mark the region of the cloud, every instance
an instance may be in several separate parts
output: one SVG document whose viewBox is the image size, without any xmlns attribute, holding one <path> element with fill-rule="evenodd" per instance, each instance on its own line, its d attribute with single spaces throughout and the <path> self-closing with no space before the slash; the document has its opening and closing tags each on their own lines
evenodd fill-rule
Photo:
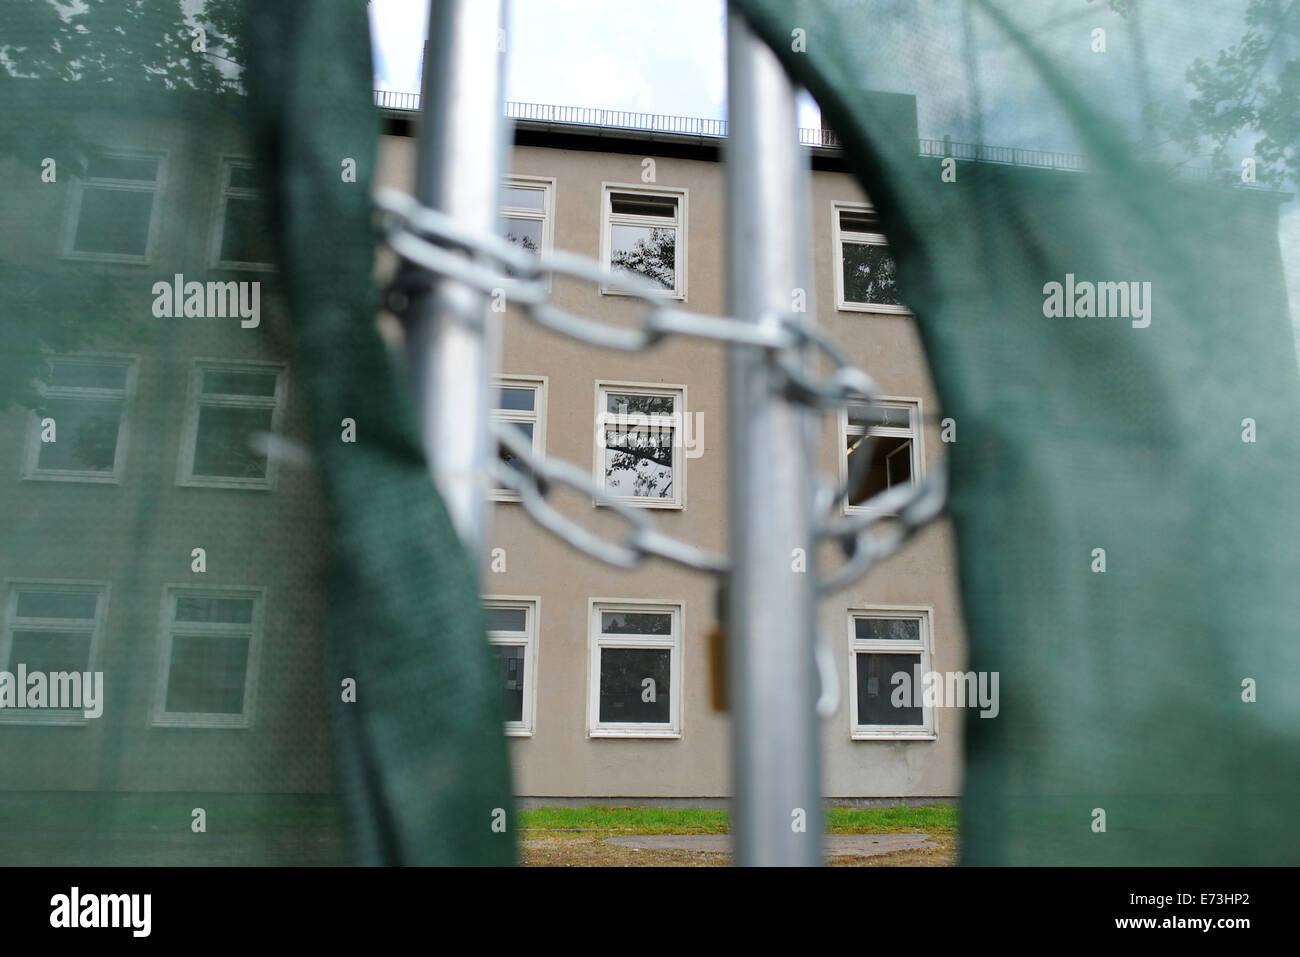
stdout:
<svg viewBox="0 0 1300 957">
<path fill-rule="evenodd" d="M 726 117 L 725 4 L 719 0 L 656 0 L 653 6 L 597 0 L 515 0 L 507 21 L 506 99 L 517 101 L 712 118 Z M 921 136 L 953 135 L 956 140 L 980 138 L 987 143 L 1072 151 L 1079 148 L 1066 121 L 1039 83 L 1025 81 L 1032 73 L 1022 55 L 986 17 L 975 16 L 973 25 L 980 49 L 980 124 L 974 122 L 976 103 L 965 61 L 967 50 L 960 5 L 949 1 L 915 8 L 911 0 L 883 0 L 872 12 L 860 11 L 861 25 L 830 37 L 810 30 L 809 43 L 867 43 L 876 54 L 862 57 L 865 84 L 874 88 L 920 91 L 917 102 Z M 1190 96 L 1184 70 L 1198 56 L 1209 59 L 1241 30 L 1244 0 L 1226 0 L 1208 19 L 1165 18 L 1155 30 L 1147 23 L 1145 55 L 1137 57 L 1129 24 L 1101 5 L 1082 6 L 1062 16 L 1059 8 L 1018 11 L 1017 18 L 1034 42 L 1053 56 L 1069 80 L 1091 91 L 1094 102 L 1112 104 L 1117 123 L 1136 139 L 1142 133 L 1142 117 L 1133 91 L 1144 83 L 1157 103 L 1185 103 Z M 418 91 L 427 0 L 373 0 L 371 11 L 377 89 Z M 1292 313 L 1300 337 L 1300 203 L 1284 206 L 1279 236 Z M 805 93 L 800 99 L 800 126 L 819 126 L 817 107 Z M 1108 53 L 1099 56 L 1090 50 L 1091 30 L 1099 25 L 1107 29 Z M 1131 71 L 1143 61 L 1156 66 L 1141 80 Z M 887 16 L 895 3 L 902 16 Z"/>
<path fill-rule="evenodd" d="M 420 90 L 420 63 L 427 26 L 427 0 L 374 0 L 369 7 L 376 88 L 412 92 Z"/>
<path fill-rule="evenodd" d="M 612 4 L 598 0 L 557 0 L 549 3 L 525 2 L 513 4 L 507 31 L 507 98 L 513 100 L 711 117 L 721 117 L 725 98 L 724 9 L 722 3 L 693 0 L 656 0 L 651 20 L 641 4 Z"/>
<path fill-rule="evenodd" d="M 656 0 L 652 21 L 642 5 L 609 3 L 605 0 L 522 0 L 511 5 L 506 35 L 507 53 L 506 99 L 518 101 L 721 118 L 725 111 L 725 8 L 721 0 Z M 426 25 L 425 0 L 374 0 L 370 8 L 377 88 L 418 91 L 420 62 Z"/>
</svg>

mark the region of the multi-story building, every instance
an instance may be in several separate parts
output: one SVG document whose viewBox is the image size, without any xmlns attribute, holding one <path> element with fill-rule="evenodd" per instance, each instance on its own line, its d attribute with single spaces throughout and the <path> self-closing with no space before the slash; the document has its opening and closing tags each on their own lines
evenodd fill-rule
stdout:
<svg viewBox="0 0 1300 957">
<path fill-rule="evenodd" d="M 263 230 L 249 147 L 233 119 L 212 112 L 198 125 L 186 94 L 156 92 L 148 102 L 56 83 L 36 98 L 75 150 L 59 150 L 54 170 L 26 148 L 0 154 L 7 227 L 0 239 L 6 355 L 17 375 L 56 342 L 39 402 L 0 411 L 0 670 L 103 672 L 109 709 L 92 719 L 74 709 L 0 710 L 0 787 L 37 794 L 30 807 L 47 807 L 51 792 L 321 795 L 326 805 L 336 788 L 323 654 L 324 509 L 316 477 L 282 440 L 303 442 L 305 407 Z M 483 590 L 501 663 L 516 791 L 526 801 L 714 802 L 729 795 L 729 718 L 710 703 L 714 580 L 659 561 L 621 572 L 576 552 L 535 525 L 506 490 L 497 489 Z M 509 314 L 497 411 L 547 455 L 580 463 L 607 492 L 651 513 L 666 533 L 716 551 L 726 551 L 726 384 L 722 346 L 675 339 L 640 354 L 590 349 Z M 531 250 L 568 249 L 650 278 L 684 310 L 724 315 L 724 183 L 717 129 L 672 133 L 603 125 L 587 117 L 520 120 L 502 200 L 507 237 Z M 929 528 L 898 557 L 822 603 L 819 627 L 836 663 L 840 705 L 824 723 L 824 793 L 836 801 L 945 798 L 961 793 L 960 712 L 889 704 L 894 672 L 961 670 L 965 652 L 947 527 Z M 887 420 L 867 424 L 852 414 L 828 418 L 818 466 L 839 479 L 857 448 L 873 458 L 846 508 L 855 510 L 872 492 L 919 477 L 943 456 L 938 406 L 871 207 L 831 146 L 811 146 L 814 278 L 807 307 L 887 391 Z M 413 181 L 415 111 L 387 109 L 378 181 L 409 189 Z M 614 325 L 634 321 L 635 300 L 557 277 L 555 302 Z M 560 498 L 556 506 L 574 521 L 611 536 L 619 524 L 593 501 Z M 204 284 L 193 309 L 188 283 Z"/>
<path fill-rule="evenodd" d="M 196 95 L 140 91 L 123 93 L 58 83 L 21 90 L 61 132 L 46 161 L 17 147 L 0 157 L 5 184 L 3 339 L 10 400 L 53 342 L 48 378 L 34 401 L 0 411 L 0 616 L 0 671 L 103 673 L 102 714 L 89 719 L 79 709 L 0 709 L 0 787 L 24 791 L 328 792 L 335 785 L 328 708 L 321 695 L 324 504 L 314 474 L 267 453 L 268 435 L 303 436 L 304 394 L 295 384 L 284 312 L 277 298 L 248 145 L 235 120 Z"/>
<path fill-rule="evenodd" d="M 700 804 L 730 794 L 729 717 L 711 705 L 711 632 L 717 619 L 713 579 L 659 560 L 627 572 L 582 555 L 535 524 L 509 492 L 499 490 L 483 587 L 507 691 L 516 790 L 527 802 L 609 799 Z M 681 118 L 629 117 L 520 104 L 510 171 L 501 193 L 506 236 L 527 250 L 567 249 L 649 280 L 665 298 L 684 311 L 725 315 L 725 187 L 721 124 Z M 724 346 L 674 338 L 641 353 L 597 349 L 542 329 L 508 310 L 497 414 L 530 437 L 534 452 L 580 464 L 609 495 L 648 511 L 667 534 L 712 550 L 727 550 L 726 376 Z M 824 725 L 824 794 L 838 802 L 949 797 L 960 794 L 962 712 L 950 708 L 893 706 L 894 673 L 964 671 L 965 649 L 949 527 L 943 522 L 924 531 L 904 552 L 820 604 L 820 636 L 832 651 L 841 700 Z M 857 512 L 872 493 L 919 478 L 944 456 L 942 420 L 913 321 L 900 299 L 889 254 L 869 201 L 842 163 L 833 133 L 803 130 L 812 168 L 813 289 L 807 290 L 809 311 L 882 386 L 884 421 L 865 421 L 851 412 L 826 418 L 818 467 L 839 482 L 858 447 L 872 457 L 863 483 L 851 490 L 843 510 Z M 557 276 L 550 292 L 556 305 L 614 326 L 634 323 L 642 307 L 631 297 Z M 390 108 L 377 176 L 381 184 L 410 190 L 414 181 L 414 113 Z M 622 524 L 595 502 L 572 495 L 556 502 L 568 519 L 610 537 Z"/>
</svg>

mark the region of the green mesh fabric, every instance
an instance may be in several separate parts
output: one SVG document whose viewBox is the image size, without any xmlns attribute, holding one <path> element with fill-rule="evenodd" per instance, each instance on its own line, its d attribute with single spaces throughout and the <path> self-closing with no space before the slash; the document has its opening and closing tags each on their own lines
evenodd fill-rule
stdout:
<svg viewBox="0 0 1300 957">
<path fill-rule="evenodd" d="M 372 100 L 368 25 L 362 4 L 321 5 L 305 1 L 250 8 L 250 85 L 260 149 L 275 178 L 275 214 L 287 269 L 287 289 L 312 409 L 311 428 L 331 509 L 336 568 L 330 582 L 330 644 L 339 673 L 353 675 L 375 697 L 362 708 L 335 704 L 351 820 L 358 825 L 363 862 L 418 864 L 505 864 L 514 860 L 513 838 L 500 825 L 513 819 L 501 696 L 477 595 L 477 578 L 430 480 L 404 388 L 373 324 L 371 202 L 377 119 Z M 340 442 L 341 425 L 350 417 L 364 440 L 351 445 Z M 356 183 L 344 183 L 343 166 L 356 159 Z"/>
<path fill-rule="evenodd" d="M 45 0 L 7 4 L 0 39 L 0 367 L 0 670 L 103 672 L 102 711 L 0 708 L 0 864 L 502 864 L 514 859 L 513 813 L 498 686 L 471 567 L 429 478 L 400 373 L 375 330 L 371 201 L 377 131 L 364 3 L 100 2 L 61 15 Z"/>
<path fill-rule="evenodd" d="M 1288 306 L 1279 235 L 1280 208 L 1294 227 L 1300 10 L 1288 3 L 1132 2 L 841 2 L 742 0 L 735 4 L 817 100 L 880 215 L 956 441 L 950 449 L 951 496 L 972 670 L 1000 672 L 1001 710 L 994 720 L 968 715 L 961 861 L 970 864 L 1294 864 L 1300 856 L 1295 807 L 1300 791 L 1300 619 L 1295 598 L 1300 554 L 1300 429 L 1294 332 Z M 1149 325 L 1141 318 L 1048 317 L 1049 283 L 1150 282 Z"/>
</svg>

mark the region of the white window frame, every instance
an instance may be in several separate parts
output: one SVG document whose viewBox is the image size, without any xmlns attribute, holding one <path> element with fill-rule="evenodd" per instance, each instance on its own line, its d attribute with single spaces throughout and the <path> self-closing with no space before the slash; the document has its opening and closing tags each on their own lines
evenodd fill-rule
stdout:
<svg viewBox="0 0 1300 957">
<path fill-rule="evenodd" d="M 888 246 L 887 237 L 882 233 L 872 233 L 843 230 L 840 224 L 840 212 L 874 213 L 875 209 L 871 203 L 836 201 L 832 204 L 832 235 L 834 258 L 833 277 L 837 310 L 843 311 L 885 314 L 912 315 L 906 305 L 864 303 L 847 301 L 845 297 L 843 270 L 844 265 L 843 242 Z"/>
<path fill-rule="evenodd" d="M 276 263 L 260 263 L 222 260 L 221 255 L 228 200 L 232 198 L 264 202 L 265 192 L 259 189 L 246 187 L 231 187 L 230 181 L 233 168 L 255 169 L 255 163 L 250 157 L 230 155 L 221 157 L 219 187 L 216 196 L 216 207 L 214 213 L 209 252 L 209 265 L 213 268 L 243 271 L 276 272 Z"/>
<path fill-rule="evenodd" d="M 61 238 L 61 258 L 99 262 L 152 264 L 157 245 L 161 213 L 161 197 L 166 186 L 168 152 L 155 150 L 126 150 L 108 149 L 95 152 L 107 158 L 132 159 L 157 159 L 157 178 L 152 182 L 85 176 L 74 176 L 71 181 L 63 222 L 63 234 Z M 74 246 L 81 216 L 84 192 L 90 188 L 152 193 L 146 248 L 144 255 L 77 251 Z"/>
<path fill-rule="evenodd" d="M 29 480 L 120 484 L 128 446 L 129 428 L 134 400 L 139 357 L 129 354 L 72 354 L 46 355 L 50 364 L 114 365 L 126 368 L 126 374 L 123 389 L 106 389 L 42 384 L 40 392 L 43 398 L 95 401 L 116 400 L 121 402 L 113 470 L 109 472 L 81 469 L 51 469 L 39 467 L 43 416 L 34 411 L 29 415 L 26 453 L 23 459 L 23 478 Z"/>
<path fill-rule="evenodd" d="M 9 578 L 4 580 L 5 596 L 3 628 L 0 632 L 0 671 L 19 662 L 10 662 L 14 630 L 67 632 L 71 631 L 90 632 L 86 671 L 93 673 L 99 671 L 100 651 L 104 633 L 111 587 L 108 581 L 83 581 L 18 578 Z M 17 618 L 17 594 L 24 592 L 96 592 L 98 597 L 94 619 L 40 618 Z M 13 709 L 6 707 L 0 711 L 0 725 L 43 725 L 86 726 L 89 722 L 83 711 L 44 709 Z M 18 688 L 17 693 L 25 695 L 26 689 Z M 101 683 L 100 694 L 105 694 Z"/>
<path fill-rule="evenodd" d="M 235 360 L 199 357 L 192 360 L 183 429 L 177 484 L 190 487 L 269 490 L 275 487 L 277 457 L 268 454 L 266 477 L 261 479 L 196 475 L 192 472 L 196 450 L 200 407 L 204 405 L 247 408 L 272 408 L 271 433 L 280 434 L 287 392 L 287 366 L 282 363 L 248 360 Z M 219 371 L 277 373 L 276 388 L 274 397 L 224 395 L 218 398 L 202 395 L 202 373 L 206 369 Z"/>
<path fill-rule="evenodd" d="M 603 182 L 601 202 L 601 263 L 606 270 L 611 269 L 612 239 L 612 226 L 617 225 L 639 226 L 655 228 L 668 228 L 663 217 L 614 214 L 612 207 L 612 194 L 617 193 L 632 193 L 649 197 L 677 200 L 677 214 L 672 227 L 676 229 L 674 276 L 675 284 L 672 290 L 647 289 L 650 294 L 683 301 L 687 300 L 687 274 L 688 190 L 684 188 L 673 188 L 635 184 Z M 625 292 L 602 285 L 599 290 L 602 295 L 627 296 Z"/>
<path fill-rule="evenodd" d="M 509 632 L 488 631 L 488 641 L 493 645 L 524 646 L 524 679 L 522 721 L 505 721 L 506 736 L 531 737 L 534 733 L 536 725 L 537 676 L 539 621 L 541 602 L 541 596 L 486 595 L 481 598 L 484 608 L 521 609 L 525 611 L 525 633 Z"/>
<path fill-rule="evenodd" d="M 549 380 L 546 376 L 500 375 L 493 379 L 494 401 L 496 391 L 505 388 L 530 389 L 534 391 L 534 408 L 532 412 L 517 410 L 506 410 L 493 407 L 489 415 L 496 421 L 533 424 L 532 450 L 539 458 L 545 454 L 546 403 Z M 493 486 L 489 487 L 489 499 L 500 502 L 520 502 L 520 495 L 511 489 Z"/>
<path fill-rule="evenodd" d="M 687 414 L 687 386 L 683 384 L 642 383 L 611 380 L 596 380 L 596 386 L 593 474 L 597 488 L 603 490 L 607 496 L 623 503 L 640 507 L 676 510 L 684 510 L 686 502 L 686 466 L 684 425 Z M 607 419 L 617 423 L 617 413 L 606 412 L 608 393 L 624 393 L 674 398 L 674 412 L 670 424 L 673 429 L 673 497 L 660 499 L 615 494 L 606 488 L 604 469 L 604 430 Z"/>
<path fill-rule="evenodd" d="M 684 689 L 682 678 L 682 639 L 685 621 L 685 603 L 654 599 L 590 598 L 589 603 L 588 626 L 588 738 L 631 738 L 674 739 L 682 737 L 682 704 Z M 666 724 L 651 724 L 635 722 L 600 722 L 600 652 L 602 648 L 670 649 L 670 721 Z M 673 615 L 671 636 L 653 636 L 633 635 L 605 636 L 601 634 L 601 612 L 666 613 Z"/>
<path fill-rule="evenodd" d="M 540 211 L 534 208 L 503 205 L 500 214 L 503 226 L 506 218 L 523 219 L 542 222 L 540 254 L 547 255 L 554 249 L 554 237 L 555 219 L 554 204 L 556 181 L 555 177 L 544 177 L 510 173 L 502 182 L 502 187 L 533 190 L 543 194 L 543 205 Z M 547 282 L 549 289 L 550 277 L 548 273 Z"/>
<path fill-rule="evenodd" d="M 849 727 L 851 740 L 906 740 L 929 741 L 937 739 L 933 706 L 922 706 L 923 725 L 859 725 L 858 720 L 858 689 L 856 656 L 860 653 L 920 653 L 921 675 L 931 670 L 933 657 L 933 607 L 926 605 L 873 605 L 861 607 L 850 607 L 846 614 L 848 645 Z M 858 618 L 893 618 L 914 619 L 920 622 L 919 641 L 857 639 L 853 622 Z M 882 693 L 892 694 L 895 689 L 891 683 Z M 919 696 L 923 689 L 917 688 L 913 692 Z"/>
<path fill-rule="evenodd" d="M 260 669 L 267 589 L 263 587 L 196 586 L 170 583 L 164 586 L 160 620 L 162 624 L 157 653 L 155 693 L 149 723 L 150 727 L 174 727 L 220 729 L 249 729 L 253 727 Z M 173 635 L 177 631 L 201 634 L 247 635 L 249 642 L 246 664 L 243 709 L 240 714 L 175 712 L 165 711 L 170 675 Z M 210 598 L 252 599 L 253 603 L 252 619 L 249 625 L 226 623 L 177 623 L 174 619 L 177 599 L 183 595 Z"/>
<path fill-rule="evenodd" d="M 922 399 L 918 397 L 880 396 L 873 400 L 872 405 L 909 409 L 911 425 L 907 428 L 880 426 L 866 427 L 849 424 L 849 411 L 847 406 L 841 406 L 838 412 L 838 432 L 837 453 L 840 488 L 844 487 L 848 480 L 849 460 L 847 446 L 849 438 L 869 434 L 874 436 L 907 438 L 911 440 L 911 470 L 913 484 L 922 480 L 925 470 L 925 461 L 923 435 L 924 416 Z M 877 508 L 849 504 L 847 494 L 841 507 L 844 514 L 876 512 Z"/>
</svg>

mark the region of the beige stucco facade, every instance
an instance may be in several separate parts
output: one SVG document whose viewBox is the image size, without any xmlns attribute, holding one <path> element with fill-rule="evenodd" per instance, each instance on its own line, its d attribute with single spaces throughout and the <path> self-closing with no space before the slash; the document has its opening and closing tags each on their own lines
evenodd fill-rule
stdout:
<svg viewBox="0 0 1300 957">
<path fill-rule="evenodd" d="M 78 176 L 65 165 L 54 182 L 28 185 L 9 209 L 0 257 L 28 273 L 48 312 L 57 314 L 88 278 L 101 278 L 133 324 L 123 330 L 90 307 L 83 318 L 106 327 L 76 352 L 126 360 L 133 368 L 121 418 L 116 477 L 108 482 L 30 475 L 35 415 L 17 404 L 0 412 L 0 502 L 0 582 L 6 654 L 15 629 L 13 593 L 29 585 L 81 583 L 100 594 L 100 620 L 90 646 L 89 669 L 104 672 L 103 716 L 85 722 L 7 708 L 0 716 L 0 789 L 73 792 L 77 790 L 329 793 L 336 783 L 324 669 L 322 580 L 329 555 L 322 494 L 314 470 L 281 465 L 268 489 L 184 485 L 179 474 L 193 457 L 194 432 L 186 426 L 196 365 L 206 360 L 286 371 L 276 419 L 278 433 L 305 443 L 306 394 L 296 381 L 281 304 L 265 296 L 258 328 L 241 328 L 239 319 L 152 318 L 153 283 L 181 274 L 189 279 L 264 280 L 273 274 L 214 268 L 210 259 L 224 163 L 250 154 L 235 127 L 213 123 L 201 134 L 167 116 L 129 123 L 88 111 L 68 111 L 80 135 L 114 150 L 159 159 L 153 230 L 146 263 L 71 256 L 65 226 L 77 209 Z M 225 728 L 158 720 L 165 699 L 167 599 L 182 588 L 189 594 L 240 592 L 257 595 L 256 637 L 250 645 L 250 681 L 242 726 Z M 32 183 L 31 169 L 5 156 L 0 171 L 9 183 Z M 204 572 L 195 572 L 194 548 L 204 550 Z M 5 323 L 24 323 L 25 315 L 6 315 Z"/>
<path fill-rule="evenodd" d="M 510 739 L 517 793 L 525 797 L 705 798 L 730 794 L 729 717 L 711 707 L 709 633 L 715 623 L 713 581 L 708 577 L 656 559 L 633 571 L 612 568 L 579 553 L 536 525 L 517 502 L 496 502 L 489 543 L 497 552 L 497 570 L 484 570 L 484 595 L 536 598 L 535 662 L 536 700 L 532 734 Z M 592 468 L 597 384 L 613 381 L 682 388 L 699 456 L 686 458 L 682 508 L 652 510 L 660 529 L 675 537 L 717 551 L 726 551 L 727 497 L 725 357 L 723 346 L 673 337 L 646 352 L 628 353 L 593 348 L 542 329 L 510 308 L 504 337 L 503 376 L 545 377 L 545 453 Z M 823 724 L 824 794 L 833 798 L 956 796 L 961 792 L 961 710 L 935 708 L 933 740 L 855 740 L 851 739 L 849 610 L 927 609 L 932 643 L 930 670 L 965 670 L 966 644 L 958 601 L 951 529 L 945 521 L 926 530 L 896 557 L 820 605 L 820 627 L 836 661 L 840 706 Z M 652 188 L 641 179 L 646 157 L 654 160 L 654 188 L 686 192 L 686 285 L 682 309 L 725 315 L 725 168 L 709 155 L 663 155 L 651 139 L 610 139 L 604 149 L 568 148 L 564 133 L 549 132 L 544 145 L 517 143 L 510 156 L 511 175 L 553 179 L 554 245 L 596 259 L 602 254 L 603 183 Z M 588 705 L 593 678 L 589 618 L 592 599 L 653 600 L 682 606 L 680 738 L 593 738 Z M 924 468 L 943 458 L 939 409 L 913 320 L 905 315 L 837 311 L 832 203 L 864 201 L 863 193 L 849 174 L 820 168 L 812 176 L 812 227 L 815 286 L 810 292 L 817 319 L 879 383 L 886 396 L 920 401 Z M 576 313 L 614 323 L 631 323 L 638 313 L 635 302 L 574 281 L 557 279 L 552 300 Z M 410 189 L 416 144 L 410 136 L 388 135 L 381 142 L 378 181 Z M 555 503 L 569 519 L 613 537 L 622 525 L 586 498 L 561 493 Z M 826 475 L 837 476 L 843 441 L 835 414 L 826 416 L 819 465 Z"/>
<path fill-rule="evenodd" d="M 113 481 L 28 474 L 34 413 L 17 405 L 0 414 L 0 496 L 6 505 L 0 554 L 4 636 L 20 630 L 11 601 L 29 587 L 77 587 L 102 593 L 88 664 L 104 671 L 110 706 L 101 719 L 52 723 L 7 714 L 0 723 L 0 787 L 12 790 L 204 791 L 331 794 L 335 789 L 322 619 L 326 531 L 321 491 L 313 471 L 286 458 L 267 487 L 188 484 L 182 473 L 195 461 L 196 370 L 206 362 L 283 371 L 274 432 L 305 445 L 305 399 L 283 311 L 268 293 L 259 329 L 240 329 L 237 319 L 159 319 L 149 313 L 159 279 L 273 280 L 274 273 L 229 267 L 213 260 L 225 207 L 223 170 L 249 152 L 235 129 L 215 126 L 200 139 L 166 116 L 125 127 L 89 110 L 73 110 L 78 130 L 107 149 L 159 159 L 158 180 L 148 188 L 156 224 L 145 255 L 132 262 L 69 255 L 69 218 L 81 207 L 72 173 L 22 195 L 0 247 L 7 259 L 54 286 L 92 276 L 110 281 L 141 334 L 133 339 L 110 330 L 78 351 L 124 357 L 134 370 L 120 421 L 123 434 Z M 715 624 L 713 579 L 659 560 L 626 572 L 585 557 L 537 526 L 517 502 L 496 502 L 483 577 L 484 596 L 533 601 L 532 651 L 524 661 L 530 719 L 509 738 L 516 792 L 525 799 L 715 800 L 730 794 L 729 717 L 712 707 L 709 635 Z M 674 478 L 681 501 L 649 512 L 664 533 L 725 553 L 727 498 L 725 355 L 717 344 L 674 338 L 639 354 L 593 349 L 536 327 L 509 309 L 501 374 L 544 381 L 545 453 L 595 472 L 597 387 L 677 389 L 690 436 Z M 926 530 L 894 559 L 821 605 L 820 626 L 838 671 L 840 706 L 824 723 L 823 793 L 834 799 L 951 797 L 961 792 L 961 711 L 935 708 L 931 739 L 853 739 L 849 611 L 907 610 L 928 615 L 929 669 L 949 672 L 965 667 L 965 643 L 956 593 L 950 530 L 942 523 Z M 548 198 L 554 246 L 601 258 L 604 184 L 670 191 L 681 200 L 686 310 L 725 315 L 725 183 L 715 139 L 521 125 L 510 173 L 554 182 Z M 836 310 L 833 204 L 864 199 L 852 179 L 824 151 L 812 187 L 814 287 L 807 292 L 818 320 L 893 398 L 920 402 L 924 467 L 942 459 L 938 408 L 911 318 Z M 600 673 L 590 629 L 594 601 L 653 602 L 675 609 L 672 737 L 598 736 L 592 704 Z M 170 718 L 169 595 L 206 589 L 257 596 L 241 720 L 229 723 Z M 636 302 L 557 278 L 552 299 L 577 313 L 613 323 L 634 321 Z M 381 139 L 378 183 L 410 189 L 416 148 L 407 115 Z M 567 517 L 611 539 L 624 527 L 589 498 L 561 490 L 553 501 Z M 844 443 L 836 416 L 826 417 L 818 467 L 836 477 Z M 31 173 L 10 157 L 0 167 L 13 182 Z M 206 570 L 192 566 L 195 547 L 205 549 Z M 654 160 L 654 183 L 643 181 L 646 158 Z"/>
</svg>

